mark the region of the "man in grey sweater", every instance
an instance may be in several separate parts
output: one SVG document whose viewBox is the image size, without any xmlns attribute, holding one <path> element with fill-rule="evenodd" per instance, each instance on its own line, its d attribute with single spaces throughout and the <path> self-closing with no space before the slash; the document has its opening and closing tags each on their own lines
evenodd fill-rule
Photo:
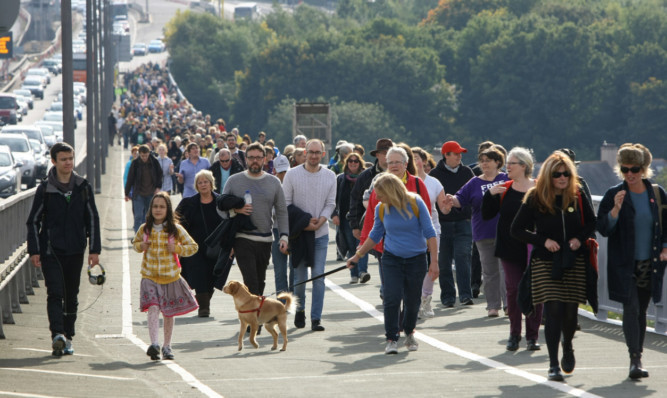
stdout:
<svg viewBox="0 0 667 398">
<path fill-rule="evenodd" d="M 233 249 L 245 284 L 253 294 L 262 295 L 264 291 L 266 271 L 270 260 L 273 237 L 272 230 L 273 226 L 272 211 L 274 207 L 280 237 L 279 250 L 286 254 L 288 243 L 288 216 L 285 199 L 281 184 L 278 178 L 264 172 L 265 151 L 263 146 L 258 143 L 253 143 L 246 149 L 247 170 L 230 176 L 224 187 L 222 194 L 231 194 L 242 198 L 249 191 L 252 200 L 241 208 L 230 211 L 230 215 L 241 214 L 248 215 L 257 229 L 250 231 L 239 231 L 234 238 Z"/>
<path fill-rule="evenodd" d="M 283 182 L 286 204 L 293 204 L 313 217 L 305 230 L 315 232 L 314 264 L 308 264 L 304 261 L 300 264 L 291 264 L 294 268 L 294 292 L 299 299 L 295 321 L 295 327 L 300 328 L 305 327 L 305 284 L 295 286 L 308 279 L 308 268 L 311 268 L 312 276 L 322 275 L 324 271 L 329 240 L 328 233 L 328 220 L 335 209 L 336 189 L 336 177 L 333 172 L 320 164 L 325 153 L 324 143 L 317 139 L 311 139 L 306 144 L 306 162 L 287 171 Z M 311 312 L 311 330 L 323 332 L 324 328 L 321 324 L 325 286 L 323 277 L 313 281 Z"/>
</svg>

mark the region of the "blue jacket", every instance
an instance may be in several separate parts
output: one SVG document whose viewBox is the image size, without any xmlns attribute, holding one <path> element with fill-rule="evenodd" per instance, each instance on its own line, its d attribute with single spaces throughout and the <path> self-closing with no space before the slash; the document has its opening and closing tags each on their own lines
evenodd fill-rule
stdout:
<svg viewBox="0 0 667 398">
<path fill-rule="evenodd" d="M 608 237 L 607 258 L 608 291 L 610 299 L 626 304 L 628 303 L 630 289 L 634 288 L 634 284 L 628 282 L 632 280 L 635 269 L 634 248 L 634 219 L 635 213 L 630 195 L 626 195 L 616 223 L 614 227 L 609 226 L 608 213 L 614 208 L 614 196 L 621 190 L 629 190 L 625 181 L 618 185 L 610 188 L 605 194 L 599 206 L 597 222 L 597 230 L 604 236 Z M 653 301 L 657 303 L 661 301 L 661 297 L 665 267 L 665 262 L 661 262 L 659 258 L 663 245 L 667 243 L 667 210 L 663 210 L 663 225 L 661 231 L 658 220 L 658 208 L 653 188 L 650 182 L 645 179 L 643 181 L 646 187 L 654 222 L 651 261 L 651 289 Z M 663 204 L 667 204 L 667 195 L 661 186 L 659 189 Z"/>
</svg>

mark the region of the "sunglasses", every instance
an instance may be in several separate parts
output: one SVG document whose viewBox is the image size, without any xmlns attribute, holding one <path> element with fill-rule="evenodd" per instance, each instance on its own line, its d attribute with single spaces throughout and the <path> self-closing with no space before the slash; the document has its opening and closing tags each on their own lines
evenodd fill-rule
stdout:
<svg viewBox="0 0 667 398">
<path fill-rule="evenodd" d="M 346 162 L 349 163 L 359 163 L 361 162 L 357 159 L 350 159 Z"/>
<path fill-rule="evenodd" d="M 571 175 L 569 171 L 565 171 L 561 172 L 556 171 L 551 173 L 551 175 L 553 179 L 560 178 L 561 176 L 568 177 L 568 179 Z"/>
<path fill-rule="evenodd" d="M 221 159 L 220 162 L 222 163 L 226 163 L 230 162 L 230 159 L 225 160 Z"/>
<path fill-rule="evenodd" d="M 643 169 L 639 166 L 634 166 L 629 168 L 629 167 L 622 166 L 621 165 L 620 170 L 623 174 L 628 174 L 626 173 L 631 172 L 634 174 L 640 173 L 639 172 Z"/>
</svg>

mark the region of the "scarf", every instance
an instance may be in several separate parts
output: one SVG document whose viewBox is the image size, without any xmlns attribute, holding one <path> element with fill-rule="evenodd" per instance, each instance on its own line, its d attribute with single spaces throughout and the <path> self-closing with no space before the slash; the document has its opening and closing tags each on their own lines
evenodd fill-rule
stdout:
<svg viewBox="0 0 667 398">
<path fill-rule="evenodd" d="M 352 183 L 356 182 L 357 178 L 358 178 L 358 174 L 347 173 L 346 172 L 345 177 L 348 181 L 354 182 Z"/>
<path fill-rule="evenodd" d="M 47 178 L 48 178 L 48 183 L 55 187 L 68 198 L 71 194 L 74 188 L 75 180 L 74 176 L 76 175 L 73 171 L 68 182 L 66 183 L 62 183 L 57 179 L 56 168 L 52 167 L 49 171 Z"/>
</svg>

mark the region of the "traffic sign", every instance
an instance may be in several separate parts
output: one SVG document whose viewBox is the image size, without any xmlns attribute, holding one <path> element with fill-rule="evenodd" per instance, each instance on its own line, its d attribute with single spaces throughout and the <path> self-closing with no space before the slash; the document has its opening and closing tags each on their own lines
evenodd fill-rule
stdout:
<svg viewBox="0 0 667 398">
<path fill-rule="evenodd" d="M 12 32 L 7 32 L 5 33 L 0 33 L 0 59 L 7 59 L 13 57 L 13 36 Z"/>
</svg>

